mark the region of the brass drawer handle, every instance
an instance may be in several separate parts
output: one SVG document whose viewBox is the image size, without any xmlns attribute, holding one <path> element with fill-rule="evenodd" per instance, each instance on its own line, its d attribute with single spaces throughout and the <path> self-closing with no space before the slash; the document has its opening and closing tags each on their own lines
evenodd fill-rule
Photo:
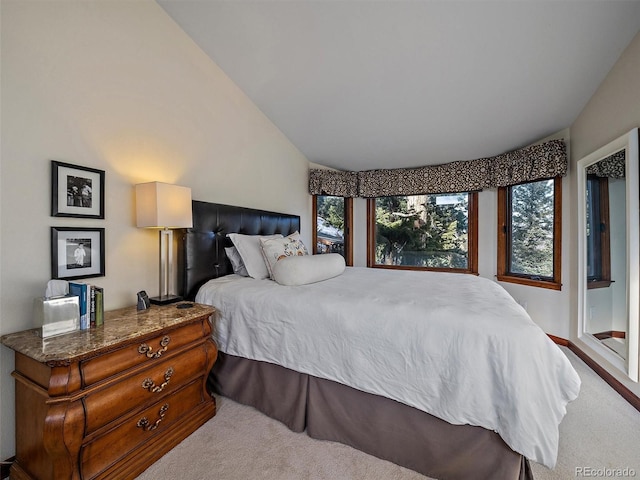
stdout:
<svg viewBox="0 0 640 480">
<path fill-rule="evenodd" d="M 146 417 L 141 418 L 137 423 L 137 428 L 141 428 L 145 431 L 150 431 L 155 430 L 163 419 L 169 407 L 169 404 L 164 404 L 159 411 L 159 418 L 151 425 Z"/>
<path fill-rule="evenodd" d="M 167 335 L 161 339 L 160 344 L 161 348 L 157 351 L 153 353 L 153 347 L 148 346 L 146 343 L 142 343 L 138 348 L 138 352 L 145 355 L 149 358 L 158 358 L 165 352 L 170 341 L 170 337 Z"/>
<path fill-rule="evenodd" d="M 169 384 L 171 376 L 174 374 L 174 370 L 171 366 L 164 374 L 164 381 L 161 385 L 156 385 L 154 381 L 150 378 L 146 378 L 142 383 L 142 388 L 152 393 L 158 393 L 163 391 L 165 387 Z"/>
</svg>

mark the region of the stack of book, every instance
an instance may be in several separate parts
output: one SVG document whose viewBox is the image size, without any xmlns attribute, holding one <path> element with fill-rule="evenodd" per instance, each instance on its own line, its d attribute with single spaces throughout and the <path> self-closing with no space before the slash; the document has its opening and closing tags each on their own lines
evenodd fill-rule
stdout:
<svg viewBox="0 0 640 480">
<path fill-rule="evenodd" d="M 104 293 L 103 288 L 80 282 L 69 282 L 69 295 L 79 296 L 80 322 L 80 330 L 84 330 L 103 325 L 104 321 Z"/>
</svg>

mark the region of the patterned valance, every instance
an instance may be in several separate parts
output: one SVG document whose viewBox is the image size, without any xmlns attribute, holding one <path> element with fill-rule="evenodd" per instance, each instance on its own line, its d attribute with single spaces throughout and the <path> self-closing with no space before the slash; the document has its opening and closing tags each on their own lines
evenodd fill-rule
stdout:
<svg viewBox="0 0 640 480">
<path fill-rule="evenodd" d="M 345 197 L 354 197 L 358 196 L 358 176 L 357 172 L 341 171 L 318 169 L 312 169 L 309 173 L 309 192 L 313 195 L 331 195 Z"/>
<path fill-rule="evenodd" d="M 605 177 L 621 179 L 625 177 L 625 150 L 621 150 L 608 157 L 605 158 L 587 167 L 586 173 L 590 175 L 595 175 L 599 177 Z"/>
<path fill-rule="evenodd" d="M 439 165 L 400 169 L 389 169 L 362 171 L 358 173 L 359 183 L 358 193 L 362 197 L 375 197 L 399 195 L 412 195 L 438 193 L 451 193 L 475 191 L 490 187 L 491 173 L 491 164 L 488 158 L 470 161 L 460 161 Z"/>
<path fill-rule="evenodd" d="M 382 169 L 352 172 L 325 170 L 310 170 L 309 189 L 310 193 L 351 197 L 355 196 L 368 197 L 446 193 L 477 191 L 487 188 L 507 186 L 529 181 L 566 175 L 568 164 L 564 140 L 554 140 L 541 144 L 535 145 L 493 157 L 467 161 L 458 161 L 445 164 L 412 168 Z"/>
<path fill-rule="evenodd" d="M 502 187 L 525 182 L 566 175 L 568 167 L 565 142 L 561 140 L 554 140 L 545 143 L 527 147 L 492 158 L 493 168 L 493 174 L 492 187 Z"/>
</svg>

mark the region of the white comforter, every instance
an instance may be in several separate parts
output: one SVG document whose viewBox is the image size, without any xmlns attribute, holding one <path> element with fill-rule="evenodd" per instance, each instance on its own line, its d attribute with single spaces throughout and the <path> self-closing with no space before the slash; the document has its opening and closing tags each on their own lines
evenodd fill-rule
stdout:
<svg viewBox="0 0 640 480">
<path fill-rule="evenodd" d="M 463 274 L 399 271 L 348 267 L 340 277 L 305 286 L 282 286 L 270 280 L 259 280 L 231 275 L 208 282 L 197 295 L 196 301 L 213 305 L 220 311 L 213 334 L 220 350 L 229 354 L 278 364 L 294 370 L 341 383 L 363 391 L 387 397 L 422 410 L 453 424 L 477 425 L 497 432 L 512 449 L 530 459 L 552 468 L 556 463 L 560 422 L 566 412 L 566 404 L 578 396 L 581 381 L 567 358 L 501 286 L 487 279 Z"/>
</svg>

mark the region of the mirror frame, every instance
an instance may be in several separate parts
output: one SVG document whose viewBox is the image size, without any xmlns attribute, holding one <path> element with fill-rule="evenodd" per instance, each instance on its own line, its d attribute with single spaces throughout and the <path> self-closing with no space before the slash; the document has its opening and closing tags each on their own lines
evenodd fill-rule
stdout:
<svg viewBox="0 0 640 480">
<path fill-rule="evenodd" d="M 583 158 L 577 164 L 578 200 L 578 339 L 628 376 L 632 381 L 638 382 L 639 359 L 640 309 L 640 285 L 639 281 L 640 265 L 640 231 L 639 146 L 638 127 Z M 627 286 L 626 290 L 627 306 L 627 358 L 623 359 L 605 346 L 591 334 L 586 331 L 585 315 L 588 310 L 586 305 L 587 279 L 586 264 L 587 260 L 585 231 L 586 225 L 586 168 L 591 165 L 623 149 L 625 150 L 626 186 L 626 224 Z"/>
</svg>

